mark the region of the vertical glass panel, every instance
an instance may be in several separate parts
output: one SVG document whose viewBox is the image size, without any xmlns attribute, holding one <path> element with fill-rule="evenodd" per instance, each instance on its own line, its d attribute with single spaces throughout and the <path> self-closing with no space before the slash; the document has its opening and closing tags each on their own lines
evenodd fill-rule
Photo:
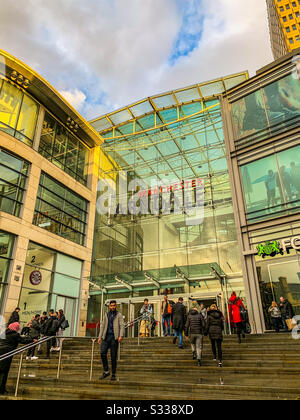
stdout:
<svg viewBox="0 0 300 420">
<path fill-rule="evenodd" d="M 76 173 L 77 166 L 78 152 L 78 140 L 69 134 L 68 135 L 68 143 L 66 153 L 66 162 L 65 160 L 66 168 L 66 172 L 72 171 L 70 173 L 73 177 Z"/>
<path fill-rule="evenodd" d="M 14 131 L 9 129 L 10 126 L 13 130 L 16 126 L 22 98 L 22 92 L 11 84 L 5 81 L 4 82 L 0 94 L 0 129 L 7 132 L 12 135 L 14 134 Z"/>
<path fill-rule="evenodd" d="M 55 135 L 56 126 L 56 122 L 54 118 L 53 118 L 47 113 L 46 113 L 44 118 L 40 141 L 39 148 L 39 152 L 48 159 L 48 156 L 52 156 L 52 151 Z"/>
<path fill-rule="evenodd" d="M 290 208 L 298 207 L 297 211 L 299 211 L 300 199 L 300 146 L 298 146 L 279 153 L 277 155 L 280 176 L 282 187 L 286 202 Z"/>
<path fill-rule="evenodd" d="M 62 126 L 58 124 L 57 123 L 56 135 L 53 148 L 53 163 L 62 169 L 64 169 L 65 159 L 66 155 L 67 141 L 67 130 Z"/>
<path fill-rule="evenodd" d="M 80 278 L 81 276 L 82 265 L 82 261 L 62 254 L 57 254 L 56 267 L 56 272 L 63 273 L 61 274 L 66 274 L 73 277 Z"/>
<path fill-rule="evenodd" d="M 17 128 L 18 134 L 16 137 L 27 143 L 26 138 L 33 140 L 35 131 L 36 124 L 38 113 L 38 106 L 36 102 L 32 100 L 29 96 L 25 95 L 24 94 L 21 109 L 18 120 Z M 27 144 L 32 145 L 32 141 Z M 21 136 L 18 135 L 21 134 Z"/>
<path fill-rule="evenodd" d="M 78 164 L 77 173 L 78 175 L 81 179 L 86 180 L 87 178 L 88 169 L 89 157 L 89 149 L 79 142 L 78 149 Z"/>
</svg>

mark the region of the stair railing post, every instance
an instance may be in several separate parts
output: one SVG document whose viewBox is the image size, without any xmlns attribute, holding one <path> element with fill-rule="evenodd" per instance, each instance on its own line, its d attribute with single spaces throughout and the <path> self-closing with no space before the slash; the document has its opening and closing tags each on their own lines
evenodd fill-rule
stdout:
<svg viewBox="0 0 300 420">
<path fill-rule="evenodd" d="M 23 359 L 23 355 L 24 351 L 23 353 L 22 351 L 19 364 L 17 380 L 16 384 L 15 393 L 15 397 L 17 397 L 19 385 L 20 378 L 22 365 Z"/>
<path fill-rule="evenodd" d="M 140 319 L 138 322 L 138 346 L 140 346 Z"/>
<path fill-rule="evenodd" d="M 93 370 L 94 354 L 94 350 L 96 339 L 92 339 L 92 352 L 91 359 L 90 374 L 89 380 L 91 381 L 92 379 Z"/>
<path fill-rule="evenodd" d="M 57 379 L 59 379 L 60 373 L 61 364 L 62 356 L 62 351 L 64 338 L 61 338 L 60 340 L 60 344 L 59 359 L 57 373 Z"/>
</svg>

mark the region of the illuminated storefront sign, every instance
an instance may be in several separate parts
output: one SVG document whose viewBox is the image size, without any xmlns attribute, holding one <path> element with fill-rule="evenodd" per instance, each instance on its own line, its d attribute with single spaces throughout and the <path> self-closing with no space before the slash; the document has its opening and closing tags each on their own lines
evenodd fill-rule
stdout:
<svg viewBox="0 0 300 420">
<path fill-rule="evenodd" d="M 289 253 L 289 249 L 291 248 L 297 250 L 295 251 L 300 250 L 300 236 L 295 236 L 295 237 L 283 239 L 284 240 L 279 241 L 273 240 L 275 241 L 266 241 L 263 245 L 263 243 L 259 244 L 257 247 L 258 256 L 261 256 L 263 258 L 267 256 L 275 256 L 279 254 L 283 255 L 285 251 L 286 252 Z"/>
</svg>

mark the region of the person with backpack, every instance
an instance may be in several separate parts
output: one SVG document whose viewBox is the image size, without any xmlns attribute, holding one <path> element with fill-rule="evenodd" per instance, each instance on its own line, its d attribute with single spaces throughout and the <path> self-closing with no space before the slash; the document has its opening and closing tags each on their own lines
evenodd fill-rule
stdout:
<svg viewBox="0 0 300 420">
<path fill-rule="evenodd" d="M 201 366 L 201 362 L 203 345 L 203 337 L 206 332 L 206 323 L 204 318 L 202 314 L 198 312 L 198 308 L 192 308 L 187 318 L 185 326 L 185 336 L 188 341 L 189 338 L 193 354 L 193 361 L 197 358 L 198 362 L 198 366 Z"/>
<path fill-rule="evenodd" d="M 229 310 L 229 315 L 231 324 L 233 324 L 236 330 L 236 332 L 238 336 L 238 342 L 240 343 L 242 342 L 241 337 L 245 339 L 245 321 L 243 318 L 246 311 L 246 309 L 242 301 L 239 297 L 237 297 L 235 292 L 232 292 L 232 294 L 229 300 L 228 308 Z"/>
<path fill-rule="evenodd" d="M 223 338 L 224 322 L 224 318 L 222 312 L 218 310 L 216 305 L 214 304 L 210 306 L 207 318 L 207 333 L 210 339 L 214 361 L 218 360 L 217 359 L 217 351 L 218 353 L 219 367 L 222 367 L 222 344 Z"/>
<path fill-rule="evenodd" d="M 164 299 L 162 303 L 161 309 L 162 313 L 162 320 L 163 330 L 164 336 L 170 336 L 171 334 L 170 328 L 172 309 L 172 305 L 171 301 L 168 300 L 168 296 L 166 295 L 164 295 Z M 166 328 L 166 323 L 167 325 L 167 331 Z"/>
<path fill-rule="evenodd" d="M 56 341 L 56 334 L 58 329 L 59 323 L 56 315 L 55 314 L 53 309 L 52 308 L 49 312 L 49 317 L 46 323 L 44 328 L 44 332 L 45 336 L 49 337 L 53 337 L 51 339 L 47 341 L 47 350 L 46 359 L 50 359 L 50 352 L 54 350 Z"/>
</svg>

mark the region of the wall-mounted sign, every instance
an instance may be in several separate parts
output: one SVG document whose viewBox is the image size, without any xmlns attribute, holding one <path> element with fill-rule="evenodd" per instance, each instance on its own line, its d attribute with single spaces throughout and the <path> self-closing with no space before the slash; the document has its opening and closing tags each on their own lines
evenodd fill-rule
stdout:
<svg viewBox="0 0 300 420">
<path fill-rule="evenodd" d="M 295 237 L 283 239 L 284 240 L 279 241 L 273 240 L 275 241 L 266 241 L 263 245 L 263 243 L 259 244 L 257 247 L 258 256 L 264 257 L 269 256 L 273 257 L 279 254 L 283 255 L 285 251 L 286 252 L 289 253 L 289 249 L 291 248 L 297 250 L 295 251 L 300 250 L 300 236 L 295 236 Z"/>
<path fill-rule="evenodd" d="M 35 270 L 33 271 L 32 271 L 29 277 L 30 282 L 31 284 L 36 286 L 40 284 L 42 280 L 42 275 L 40 271 L 36 270 Z"/>
</svg>

